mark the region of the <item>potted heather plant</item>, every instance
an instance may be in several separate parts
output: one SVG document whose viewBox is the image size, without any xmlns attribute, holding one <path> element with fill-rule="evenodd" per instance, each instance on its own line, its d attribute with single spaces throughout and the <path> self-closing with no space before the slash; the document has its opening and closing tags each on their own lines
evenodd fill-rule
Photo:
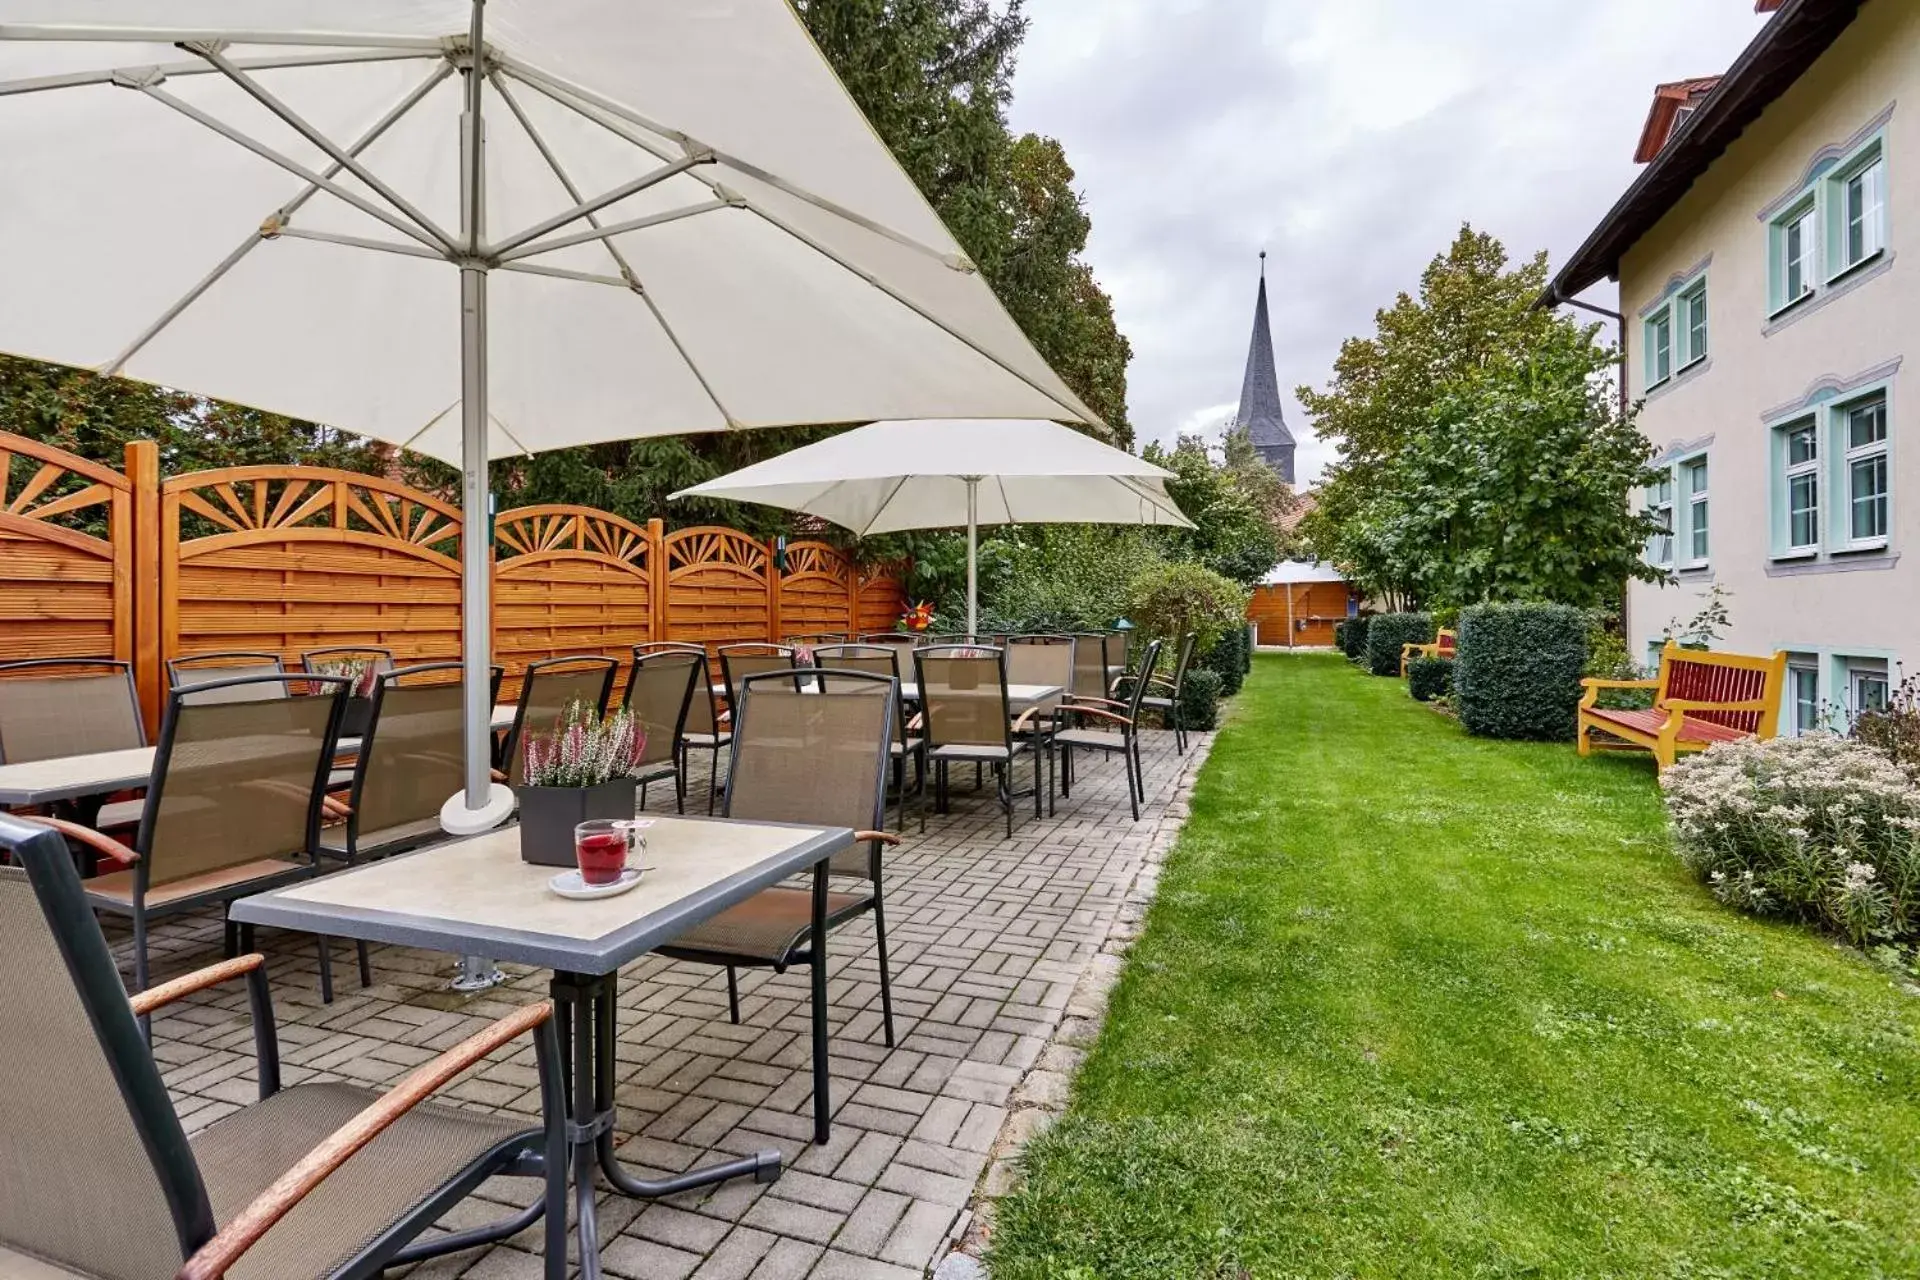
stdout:
<svg viewBox="0 0 1920 1280">
<path fill-rule="evenodd" d="M 525 733 L 522 781 L 515 789 L 519 807 L 522 860 L 539 865 L 569 867 L 575 865 L 574 828 L 588 819 L 633 819 L 636 813 L 635 790 L 647 739 L 645 732 L 626 708 L 602 717 L 582 700 L 572 702 L 550 731 Z"/>
<path fill-rule="evenodd" d="M 315 659 L 308 665 L 311 674 L 344 678 L 348 683 L 348 696 L 343 710 L 339 733 L 343 737 L 361 737 L 366 734 L 371 714 L 371 696 L 380 674 L 376 659 L 363 656 L 341 656 Z"/>
</svg>

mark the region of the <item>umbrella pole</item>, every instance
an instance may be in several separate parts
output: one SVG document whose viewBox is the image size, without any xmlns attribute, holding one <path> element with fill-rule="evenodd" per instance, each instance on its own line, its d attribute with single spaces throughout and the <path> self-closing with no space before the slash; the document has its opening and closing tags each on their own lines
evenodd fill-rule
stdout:
<svg viewBox="0 0 1920 1280">
<path fill-rule="evenodd" d="M 964 478 L 967 486 L 967 507 L 968 515 L 967 538 L 967 632 L 969 644 L 973 642 L 977 634 L 977 496 L 980 477 L 970 476 Z"/>
<path fill-rule="evenodd" d="M 465 253 L 460 259 L 462 367 L 462 617 L 464 789 L 443 806 L 441 823 L 451 834 L 472 835 L 496 827 L 512 813 L 512 792 L 491 781 L 492 744 L 491 619 L 492 523 L 488 466 L 487 268 L 478 255 L 484 239 L 484 139 L 481 115 L 484 78 L 482 15 L 484 0 L 473 0 L 465 109 L 461 118 L 462 231 Z M 490 958 L 463 954 L 453 988 L 462 991 L 483 990 L 505 980 Z"/>
</svg>

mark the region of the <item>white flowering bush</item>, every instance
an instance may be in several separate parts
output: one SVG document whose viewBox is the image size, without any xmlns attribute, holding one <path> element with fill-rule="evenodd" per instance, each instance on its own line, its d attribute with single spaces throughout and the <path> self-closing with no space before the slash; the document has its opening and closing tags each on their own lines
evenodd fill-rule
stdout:
<svg viewBox="0 0 1920 1280">
<path fill-rule="evenodd" d="M 1873 940 L 1900 940 L 1920 932 L 1920 784 L 1881 750 L 1824 733 L 1800 737 L 1729 742 L 1682 761 L 1663 775 L 1662 784 L 1679 856 L 1706 880 L 1721 902 L 1752 913 L 1811 921 L 1842 934 L 1859 946 Z"/>
<path fill-rule="evenodd" d="M 569 705 L 551 732 L 528 732 L 524 749 L 524 785 L 538 787 L 589 788 L 617 779 L 639 776 L 648 736 L 625 707 L 611 715 L 600 716 L 585 702 L 577 699 Z"/>
</svg>

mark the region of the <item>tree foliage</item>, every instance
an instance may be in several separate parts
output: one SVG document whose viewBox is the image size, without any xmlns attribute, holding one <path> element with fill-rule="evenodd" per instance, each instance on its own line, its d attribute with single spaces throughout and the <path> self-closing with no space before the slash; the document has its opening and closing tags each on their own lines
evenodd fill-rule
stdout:
<svg viewBox="0 0 1920 1280">
<path fill-rule="evenodd" d="M 1630 499 L 1648 480 L 1647 449 L 1631 415 L 1618 412 L 1611 377 L 1617 353 L 1598 341 L 1597 328 L 1534 306 L 1547 277 L 1545 254 L 1511 270 L 1499 241 L 1468 228 L 1424 272 L 1418 299 L 1405 294 L 1376 316 L 1376 335 L 1344 343 L 1329 388 L 1298 392 L 1322 435 L 1339 438 L 1343 456 L 1329 472 L 1301 529 L 1316 555 L 1335 562 L 1368 594 L 1445 610 L 1486 601 L 1552 601 L 1596 608 L 1613 604 L 1627 578 L 1658 579 L 1639 553 L 1654 524 Z"/>
<path fill-rule="evenodd" d="M 1166 484 L 1167 493 L 1197 526 L 1193 530 L 1167 531 L 1161 535 L 1170 556 L 1193 560 L 1243 586 L 1253 586 L 1289 552 L 1288 539 L 1282 534 L 1280 521 L 1295 501 L 1286 484 L 1257 455 L 1243 430 L 1229 430 L 1217 454 L 1198 436 L 1181 436 L 1171 451 L 1151 442 L 1143 451 L 1143 458 L 1176 474 Z"/>
</svg>

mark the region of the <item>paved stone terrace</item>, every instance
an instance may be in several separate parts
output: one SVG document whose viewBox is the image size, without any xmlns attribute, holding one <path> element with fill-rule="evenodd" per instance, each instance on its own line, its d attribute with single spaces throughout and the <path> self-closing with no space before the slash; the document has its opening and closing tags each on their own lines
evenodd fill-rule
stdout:
<svg viewBox="0 0 1920 1280">
<path fill-rule="evenodd" d="M 603 1192 L 599 1209 L 605 1271 L 632 1280 L 920 1277 L 941 1260 L 968 1226 L 983 1173 L 1031 1123 L 1008 1123 L 1016 1091 L 1060 1028 L 1076 986 L 1114 965 L 1101 949 L 1127 926 L 1184 811 L 1184 792 L 1211 739 L 1195 733 L 1183 758 L 1164 731 L 1143 738 L 1147 798 L 1139 823 L 1130 822 L 1121 762 L 1083 754 L 1075 794 L 1046 819 L 1025 810 L 1010 840 L 990 791 L 966 791 L 967 770 L 955 768 L 954 813 L 930 816 L 889 859 L 886 892 L 899 1046 L 889 1051 L 882 1042 L 877 960 L 870 916 L 830 936 L 834 1129 L 829 1145 L 811 1145 L 808 973 L 741 970 L 742 1024 L 728 1022 L 723 970 L 646 957 L 624 971 L 619 1006 L 618 1140 L 627 1163 L 657 1176 L 730 1155 L 777 1147 L 788 1163 L 771 1187 L 737 1181 L 647 1205 Z M 510 983 L 470 999 L 450 992 L 451 957 L 397 948 L 374 949 L 374 986 L 358 988 L 349 944 L 335 944 L 336 1002 L 321 1006 L 311 938 L 262 930 L 257 944 L 269 955 L 286 1083 L 327 1076 L 381 1087 L 519 1004 L 545 996 L 546 973 L 510 967 Z M 186 1001 L 155 1018 L 155 1050 L 188 1128 L 203 1128 L 256 1096 L 244 990 L 236 985 Z M 459 1080 L 442 1095 L 474 1106 L 538 1113 L 532 1044 L 525 1040 Z M 540 1276 L 538 1226 L 506 1244 L 416 1266 L 416 1280 L 490 1280 Z M 155 982 L 219 959 L 220 922 L 210 914 L 161 927 L 154 940 Z M 537 1195 L 533 1181 L 496 1179 L 444 1225 L 473 1226 Z M 650 808 L 670 811 L 671 798 L 654 793 Z"/>
</svg>

